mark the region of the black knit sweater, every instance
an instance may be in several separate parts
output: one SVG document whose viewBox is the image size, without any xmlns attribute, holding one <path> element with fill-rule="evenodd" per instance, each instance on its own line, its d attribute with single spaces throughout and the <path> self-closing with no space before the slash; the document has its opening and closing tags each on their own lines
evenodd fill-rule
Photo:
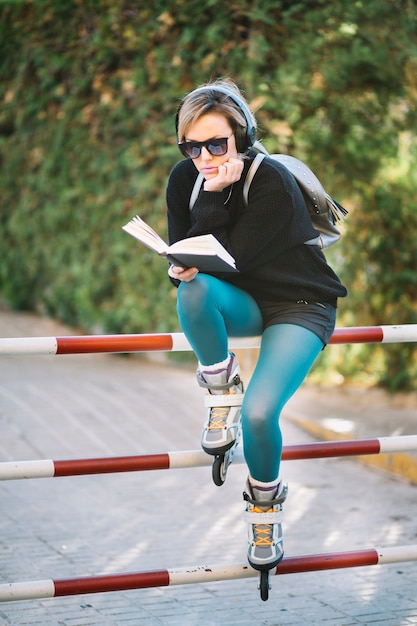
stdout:
<svg viewBox="0 0 417 626">
<path fill-rule="evenodd" d="M 326 261 L 324 254 L 317 246 L 305 245 L 304 242 L 317 236 L 300 190 L 293 177 L 283 165 L 268 157 L 263 160 L 250 186 L 247 208 L 243 201 L 243 185 L 248 170 L 255 155 L 254 151 L 250 151 L 240 180 L 222 192 L 205 192 L 202 188 L 191 213 L 189 209 L 190 196 L 198 173 L 192 161 L 187 159 L 180 162 L 174 167 L 170 175 L 166 192 L 169 238 L 170 244 L 181 239 L 198 235 L 212 233 L 235 258 L 239 274 L 227 273 L 215 275 L 247 291 L 259 302 L 318 301 L 336 306 L 338 297 L 345 297 L 347 291 Z"/>
</svg>

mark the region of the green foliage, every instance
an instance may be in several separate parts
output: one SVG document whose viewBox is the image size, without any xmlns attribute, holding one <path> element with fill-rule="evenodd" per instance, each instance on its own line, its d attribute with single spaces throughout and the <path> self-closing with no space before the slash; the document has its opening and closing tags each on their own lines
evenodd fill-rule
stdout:
<svg viewBox="0 0 417 626">
<path fill-rule="evenodd" d="M 37 309 L 92 332 L 168 332 L 177 330 L 174 290 L 167 279 L 165 263 L 129 238 L 120 227 L 137 212 L 166 236 L 164 188 L 169 171 L 179 157 L 175 142 L 174 120 L 176 105 L 188 90 L 212 78 L 230 74 L 244 89 L 259 118 L 261 136 L 269 150 L 290 153 L 307 161 L 332 194 L 350 210 L 344 240 L 328 254 L 351 293 L 340 305 L 339 325 L 403 324 L 416 322 L 416 228 L 414 207 L 417 198 L 416 141 L 410 130 L 416 125 L 417 78 L 416 5 L 410 0 L 376 0 L 330 3 L 323 0 L 233 0 L 227 4 L 211 0 L 156 0 L 150 4 L 123 0 L 34 0 L 0 3 L 0 165 L 2 262 L 0 266 L 0 291 L 15 308 Z M 319 370 L 335 366 L 345 378 L 361 376 L 394 389 L 415 388 L 417 357 L 413 344 L 387 347 L 354 346 L 328 349 Z"/>
</svg>

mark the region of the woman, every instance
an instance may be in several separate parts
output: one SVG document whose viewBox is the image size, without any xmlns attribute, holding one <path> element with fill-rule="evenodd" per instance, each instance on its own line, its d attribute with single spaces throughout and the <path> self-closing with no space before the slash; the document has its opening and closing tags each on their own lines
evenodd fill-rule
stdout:
<svg viewBox="0 0 417 626">
<path fill-rule="evenodd" d="M 317 236 L 301 193 L 294 179 L 284 166 L 269 158 L 263 160 L 251 184 L 247 208 L 243 201 L 243 186 L 247 172 L 256 153 L 252 148 L 256 133 L 256 122 L 237 86 L 230 81 L 216 81 L 193 90 L 185 97 L 178 109 L 176 123 L 179 148 L 186 158 L 177 164 L 171 173 L 167 188 L 168 223 L 170 244 L 188 237 L 212 233 L 234 257 L 239 273 L 203 274 L 197 268 L 169 267 L 169 276 L 178 287 L 177 308 L 181 327 L 198 359 L 197 381 L 206 389 L 209 409 L 202 436 L 202 448 L 210 454 L 228 450 L 233 444 L 240 426 L 241 419 L 244 453 L 249 472 L 245 494 L 249 544 L 248 559 L 252 567 L 261 571 L 272 569 L 280 562 L 284 555 L 280 514 L 287 490 L 279 475 L 283 441 L 278 420 L 283 407 L 300 385 L 334 330 L 337 299 L 346 295 L 346 290 L 328 264 L 320 248 L 303 243 Z M 244 394 L 236 357 L 228 351 L 228 336 L 251 336 L 262 335 L 259 360 Z M 203 175 L 203 184 L 190 213 L 190 198 L 198 173 Z"/>
</svg>

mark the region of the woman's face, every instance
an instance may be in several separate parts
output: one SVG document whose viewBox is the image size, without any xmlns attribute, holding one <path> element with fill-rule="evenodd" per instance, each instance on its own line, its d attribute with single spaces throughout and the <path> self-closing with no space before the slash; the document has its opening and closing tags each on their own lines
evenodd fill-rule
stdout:
<svg viewBox="0 0 417 626">
<path fill-rule="evenodd" d="M 228 149 L 224 155 L 220 156 L 215 156 L 211 155 L 205 146 L 202 147 L 200 156 L 193 160 L 198 171 L 203 175 L 206 180 L 216 177 L 218 173 L 218 167 L 227 161 L 231 158 L 238 158 L 235 139 L 230 125 L 227 119 L 222 115 L 218 113 L 209 113 L 199 118 L 189 129 L 185 139 L 187 141 L 203 142 L 208 140 L 228 137 L 227 145 Z"/>
</svg>

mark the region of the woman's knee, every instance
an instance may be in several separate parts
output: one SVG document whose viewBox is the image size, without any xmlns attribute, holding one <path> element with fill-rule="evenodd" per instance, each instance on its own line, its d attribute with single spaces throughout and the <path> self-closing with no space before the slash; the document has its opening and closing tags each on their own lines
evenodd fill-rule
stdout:
<svg viewBox="0 0 417 626">
<path fill-rule="evenodd" d="M 207 280 L 208 275 L 198 274 L 195 279 L 189 282 L 183 282 L 179 285 L 177 293 L 177 308 L 179 312 L 186 311 L 188 315 L 194 311 L 197 312 L 205 308 L 209 299 L 210 287 Z"/>
<path fill-rule="evenodd" d="M 248 389 L 244 398 L 242 409 L 242 428 L 255 437 L 261 437 L 269 433 L 279 430 L 279 420 L 282 407 L 282 401 L 280 396 L 268 393 L 268 390 L 257 389 L 256 391 L 249 385 Z"/>
<path fill-rule="evenodd" d="M 267 407 L 263 406 L 261 401 L 255 405 L 247 406 L 242 407 L 242 428 L 244 433 L 250 434 L 250 436 L 257 438 L 262 438 L 272 431 L 270 430 L 278 427 L 279 413 L 278 416 L 274 410 L 273 414 Z"/>
<path fill-rule="evenodd" d="M 258 413 L 242 413 L 242 429 L 244 436 L 249 435 L 255 438 L 261 438 L 268 429 L 266 423 L 265 416 Z"/>
</svg>

